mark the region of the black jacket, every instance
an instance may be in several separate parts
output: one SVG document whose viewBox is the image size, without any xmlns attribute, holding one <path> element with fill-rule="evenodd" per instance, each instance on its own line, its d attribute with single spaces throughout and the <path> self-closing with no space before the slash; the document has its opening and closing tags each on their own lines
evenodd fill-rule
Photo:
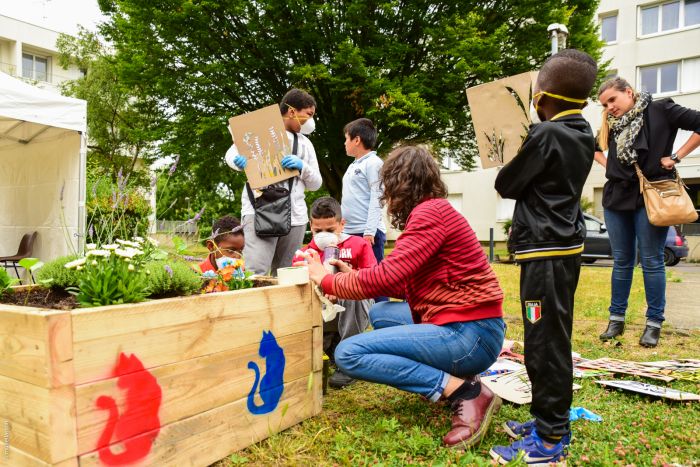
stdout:
<svg viewBox="0 0 700 467">
<path fill-rule="evenodd" d="M 644 122 L 641 130 L 633 145 L 638 154 L 638 163 L 645 177 L 652 181 L 671 178 L 674 176 L 673 172 L 663 168 L 660 163 L 661 157 L 672 155 L 673 144 L 679 128 L 700 133 L 700 112 L 686 108 L 674 103 L 672 99 L 666 98 L 657 101 L 653 101 L 648 105 L 643 114 Z M 606 182 L 603 193 L 603 207 L 607 209 L 620 210 L 634 210 L 644 206 L 643 197 L 639 191 L 639 181 L 633 166 L 622 165 L 617 158 L 617 151 L 615 139 L 611 137 L 609 141 L 609 149 L 606 167 Z"/>
<path fill-rule="evenodd" d="M 500 170 L 495 183 L 496 189 L 502 197 L 517 199 L 508 242 L 518 261 L 573 256 L 581 253 L 585 236 L 585 225 L 580 206 L 581 192 L 592 165 L 595 146 L 594 136 L 589 124 L 581 115 L 577 114 L 562 117 L 556 120 L 531 125 L 527 136 L 516 157 Z"/>
</svg>

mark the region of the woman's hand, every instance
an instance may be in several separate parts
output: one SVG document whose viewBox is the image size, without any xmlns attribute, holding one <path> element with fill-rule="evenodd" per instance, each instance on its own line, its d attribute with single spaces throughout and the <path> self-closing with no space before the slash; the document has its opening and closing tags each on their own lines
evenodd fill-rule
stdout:
<svg viewBox="0 0 700 467">
<path fill-rule="evenodd" d="M 661 165 L 664 169 L 669 170 L 673 170 L 676 164 L 669 156 L 665 156 L 660 159 Z"/>
<path fill-rule="evenodd" d="M 309 274 L 309 278 L 315 283 L 319 285 L 325 276 L 329 273 L 325 268 L 320 260 L 320 255 L 314 250 L 310 248 L 307 252 L 308 256 L 307 263 Z"/>
<path fill-rule="evenodd" d="M 329 261 L 330 264 L 336 266 L 338 271 L 338 272 L 345 273 L 350 272 L 352 271 L 352 267 L 348 264 L 341 260 L 337 259 L 333 259 Z"/>
</svg>

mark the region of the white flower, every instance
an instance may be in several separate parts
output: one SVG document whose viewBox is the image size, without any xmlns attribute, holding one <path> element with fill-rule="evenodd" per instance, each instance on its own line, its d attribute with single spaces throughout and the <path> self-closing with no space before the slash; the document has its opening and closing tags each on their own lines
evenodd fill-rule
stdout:
<svg viewBox="0 0 700 467">
<path fill-rule="evenodd" d="M 102 249 L 97 249 L 95 250 L 91 250 L 86 253 L 86 256 L 97 256 L 108 257 L 111 255 L 111 251 Z"/>
<path fill-rule="evenodd" d="M 70 262 L 66 263 L 64 267 L 70 269 L 75 268 L 81 266 L 86 263 L 87 259 L 87 258 L 82 257 L 84 258 L 79 258 Z"/>
<path fill-rule="evenodd" d="M 115 250 L 115 254 L 121 257 L 126 258 L 133 258 L 134 256 L 143 254 L 143 251 L 134 248 L 128 247 L 124 249 L 119 249 Z"/>
<path fill-rule="evenodd" d="M 122 245 L 124 245 L 129 247 L 138 248 L 140 245 L 138 243 L 130 241 L 118 239 L 117 238 L 116 242 Z"/>
<path fill-rule="evenodd" d="M 77 270 L 79 271 L 83 269 L 83 266 L 77 266 L 76 269 Z"/>
<path fill-rule="evenodd" d="M 158 241 L 150 237 L 148 237 L 147 240 L 154 246 L 158 246 Z"/>
<path fill-rule="evenodd" d="M 102 248 L 106 250 L 115 250 L 120 247 L 119 246 L 118 244 L 109 244 L 105 245 L 102 245 Z"/>
<path fill-rule="evenodd" d="M 86 244 L 85 247 L 88 250 L 93 250 L 97 248 L 97 245 L 94 243 L 89 243 L 91 244 Z"/>
<path fill-rule="evenodd" d="M 129 264 L 128 266 L 128 270 L 130 271 L 134 271 L 135 269 L 134 265 L 133 264 Z"/>
<path fill-rule="evenodd" d="M 143 238 L 139 236 L 135 236 L 134 238 L 133 236 L 133 240 L 134 240 L 139 243 L 139 244 L 144 242 L 145 241 L 144 238 Z"/>
<path fill-rule="evenodd" d="M 93 260 L 91 263 L 91 265 L 95 266 L 99 263 L 95 260 Z"/>
</svg>

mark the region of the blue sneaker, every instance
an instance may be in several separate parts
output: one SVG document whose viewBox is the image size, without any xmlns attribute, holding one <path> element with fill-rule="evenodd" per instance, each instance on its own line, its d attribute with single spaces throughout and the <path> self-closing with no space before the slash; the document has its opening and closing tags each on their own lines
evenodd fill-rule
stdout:
<svg viewBox="0 0 700 467">
<path fill-rule="evenodd" d="M 503 426 L 506 433 L 512 438 L 517 440 L 529 435 L 535 430 L 535 420 L 532 419 L 522 423 L 515 421 L 506 421 Z M 562 437 L 561 442 L 567 446 L 571 444 L 571 432 Z"/>
<path fill-rule="evenodd" d="M 492 458 L 501 464 L 506 464 L 510 462 L 520 460 L 526 463 L 526 465 L 536 467 L 538 466 L 545 467 L 552 465 L 566 465 L 565 460 L 568 454 L 567 450 L 567 446 L 563 441 L 556 444 L 550 449 L 546 448 L 534 429 L 530 434 L 519 440 L 514 441 L 510 446 L 495 446 L 489 451 Z"/>
<path fill-rule="evenodd" d="M 523 437 L 531 434 L 535 428 L 535 420 L 531 419 L 523 423 L 520 423 L 516 421 L 509 421 L 505 422 L 503 426 L 506 433 L 512 438 L 517 440 Z"/>
</svg>

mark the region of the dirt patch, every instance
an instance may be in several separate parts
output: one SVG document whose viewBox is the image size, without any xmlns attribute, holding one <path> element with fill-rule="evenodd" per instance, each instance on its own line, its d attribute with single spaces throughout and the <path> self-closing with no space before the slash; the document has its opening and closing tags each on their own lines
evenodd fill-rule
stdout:
<svg viewBox="0 0 700 467">
<path fill-rule="evenodd" d="M 73 295 L 63 291 L 57 291 L 38 287 L 27 290 L 20 290 L 4 294 L 0 300 L 0 303 L 22 306 L 64 310 L 70 310 L 78 307 L 78 304 Z"/>
</svg>

